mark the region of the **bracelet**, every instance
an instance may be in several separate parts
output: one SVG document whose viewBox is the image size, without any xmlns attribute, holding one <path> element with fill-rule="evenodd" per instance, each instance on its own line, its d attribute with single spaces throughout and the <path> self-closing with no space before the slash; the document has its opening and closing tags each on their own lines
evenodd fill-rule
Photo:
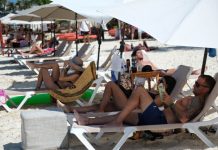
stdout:
<svg viewBox="0 0 218 150">
<path fill-rule="evenodd" d="M 172 108 L 174 105 L 174 103 L 170 103 L 169 105 L 165 104 L 164 103 L 164 108 L 167 109 L 168 108 Z"/>
</svg>

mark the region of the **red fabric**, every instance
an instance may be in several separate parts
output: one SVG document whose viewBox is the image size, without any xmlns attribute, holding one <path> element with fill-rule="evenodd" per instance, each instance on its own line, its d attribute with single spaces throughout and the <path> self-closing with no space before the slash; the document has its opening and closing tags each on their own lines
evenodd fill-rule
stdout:
<svg viewBox="0 0 218 150">
<path fill-rule="evenodd" d="M 50 53 L 54 51 L 54 48 L 49 48 L 42 50 L 45 51 L 41 54 L 46 54 Z"/>
</svg>

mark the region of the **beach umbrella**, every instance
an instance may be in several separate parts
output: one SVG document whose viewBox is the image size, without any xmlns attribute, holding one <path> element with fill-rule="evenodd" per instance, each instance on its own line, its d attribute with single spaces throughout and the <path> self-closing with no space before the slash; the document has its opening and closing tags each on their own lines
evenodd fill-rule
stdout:
<svg viewBox="0 0 218 150">
<path fill-rule="evenodd" d="M 68 1 L 58 0 L 53 0 L 53 4 L 60 4 L 65 7 L 74 11 L 81 15 L 86 17 L 87 19 L 95 22 L 99 24 L 101 24 L 103 20 L 106 23 L 112 19 L 112 17 L 103 13 L 96 11 L 98 9 L 107 7 L 108 8 L 112 8 L 110 7 L 116 6 L 116 4 L 124 0 L 109 0 L 105 1 L 101 0 L 92 0 L 91 2 L 87 2 L 87 0 L 72 0 Z M 97 65 L 97 70 L 99 67 L 100 48 L 102 41 L 101 43 L 101 38 L 100 33 L 103 32 L 99 30 L 98 32 L 99 34 L 97 35 L 98 45 Z"/>
<path fill-rule="evenodd" d="M 29 24 L 29 22 L 25 21 L 17 21 L 19 20 L 13 21 L 12 22 L 11 17 L 17 15 L 13 13 L 9 13 L 9 14 L 1 18 L 0 19 L 3 24 Z"/>
<path fill-rule="evenodd" d="M 53 2 L 53 4 L 59 4 L 78 13 L 79 14 L 86 17 L 86 18 L 95 22 L 100 23 L 101 23 L 103 19 L 106 23 L 112 19 L 112 17 L 103 13 L 96 11 L 97 9 L 106 7 L 110 8 L 110 6 L 114 5 L 120 0 L 92 0 L 92 1 L 88 3 L 87 0 L 71 0 L 67 1 L 59 0 L 52 0 Z"/>
<path fill-rule="evenodd" d="M 73 11 L 61 5 L 57 4 L 45 4 L 47 5 L 42 5 L 33 7 L 29 9 L 27 9 L 23 11 L 19 12 L 19 14 L 33 14 L 41 17 L 42 20 L 46 20 L 50 19 L 57 20 L 70 20 L 85 19 L 85 17 L 81 15 L 80 15 Z M 76 52 L 78 56 L 78 43 L 76 40 Z M 77 28 L 76 30 L 76 36 L 77 34 Z"/>
<path fill-rule="evenodd" d="M 31 22 L 32 21 L 41 21 L 41 17 L 33 14 L 15 14 L 17 15 L 13 15 L 11 18 L 10 16 L 11 20 L 18 20 Z"/>
<path fill-rule="evenodd" d="M 43 23 L 52 23 L 50 22 L 54 19 L 49 18 L 45 18 L 46 20 L 46 22 L 39 16 L 32 14 L 28 14 L 19 12 L 21 13 L 17 14 L 16 14 L 9 18 L 12 20 L 18 20 L 23 21 L 32 22 L 36 23 L 34 22 L 39 22 L 41 23 L 42 31 L 42 36 L 43 34 Z M 43 41 L 43 37 L 42 40 L 42 46 L 44 42 Z M 55 36 L 55 33 L 54 34 Z"/>
<path fill-rule="evenodd" d="M 139 28 L 148 33 L 161 42 L 166 44 L 180 46 L 202 47 L 206 48 L 202 68 L 202 75 L 204 71 L 207 55 L 208 48 L 214 48 L 218 47 L 218 11 L 218 0 L 154 0 L 135 0 L 135 1 L 119 5 L 110 9 L 101 9 L 100 11 L 123 21 Z"/>
</svg>

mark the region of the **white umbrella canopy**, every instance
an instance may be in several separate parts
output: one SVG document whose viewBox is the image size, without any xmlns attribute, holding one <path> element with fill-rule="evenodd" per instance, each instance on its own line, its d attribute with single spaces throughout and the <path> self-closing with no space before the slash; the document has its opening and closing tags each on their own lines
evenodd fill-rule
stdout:
<svg viewBox="0 0 218 150">
<path fill-rule="evenodd" d="M 209 47 L 214 48 L 218 47 L 218 0 L 155 0 L 135 0 L 131 2 L 119 4 L 115 7 L 108 9 L 99 9 L 99 11 L 123 21 L 139 28 L 148 33 L 161 42 L 171 45 L 183 46 L 204 47 Z"/>
<path fill-rule="evenodd" d="M 0 17 L 1 23 L 6 24 L 30 24 L 28 22 L 24 21 L 19 21 L 15 20 L 17 21 L 13 20 L 12 22 L 11 17 L 17 15 L 13 13 L 9 13 L 9 14 L 1 18 Z"/>
<path fill-rule="evenodd" d="M 31 22 L 32 21 L 41 21 L 41 17 L 33 14 L 16 14 L 18 15 L 13 15 L 11 18 L 10 16 L 11 20 L 18 20 Z"/>
<path fill-rule="evenodd" d="M 98 9 L 104 7 L 110 6 L 113 3 L 109 3 L 116 0 L 109 0 L 105 1 L 101 0 L 92 0 L 91 2 L 87 2 L 87 0 L 72 0 L 68 1 L 58 0 L 52 0 L 53 2 L 51 3 L 55 4 L 59 4 L 67 8 L 77 12 L 77 13 L 82 15 L 86 17 L 87 19 L 92 20 L 99 23 L 103 20 L 106 22 L 110 21 L 113 18 L 108 15 L 106 15 L 102 13 L 95 11 Z"/>
<path fill-rule="evenodd" d="M 25 11 L 20 11 L 19 14 L 33 14 L 39 16 L 44 20 L 52 19 L 61 20 L 74 20 L 75 18 L 75 12 L 67 8 L 57 4 L 45 4 L 47 5 L 36 6 L 29 9 L 23 10 Z M 85 17 L 80 15 L 77 15 L 77 19 L 85 19 Z"/>
</svg>

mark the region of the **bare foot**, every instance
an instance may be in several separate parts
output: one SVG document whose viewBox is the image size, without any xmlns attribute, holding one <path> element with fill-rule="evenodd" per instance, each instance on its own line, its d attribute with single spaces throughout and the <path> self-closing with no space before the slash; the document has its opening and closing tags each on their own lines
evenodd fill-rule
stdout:
<svg viewBox="0 0 218 150">
<path fill-rule="evenodd" d="M 79 113 L 75 110 L 74 109 L 74 114 L 75 118 L 77 121 L 79 125 L 87 125 L 88 123 L 88 119 L 90 119 L 83 116 L 79 115 Z"/>
<path fill-rule="evenodd" d="M 66 105 L 62 103 L 58 100 L 56 101 L 57 103 L 57 107 L 61 109 L 66 113 L 69 113 L 70 112 Z"/>
</svg>

